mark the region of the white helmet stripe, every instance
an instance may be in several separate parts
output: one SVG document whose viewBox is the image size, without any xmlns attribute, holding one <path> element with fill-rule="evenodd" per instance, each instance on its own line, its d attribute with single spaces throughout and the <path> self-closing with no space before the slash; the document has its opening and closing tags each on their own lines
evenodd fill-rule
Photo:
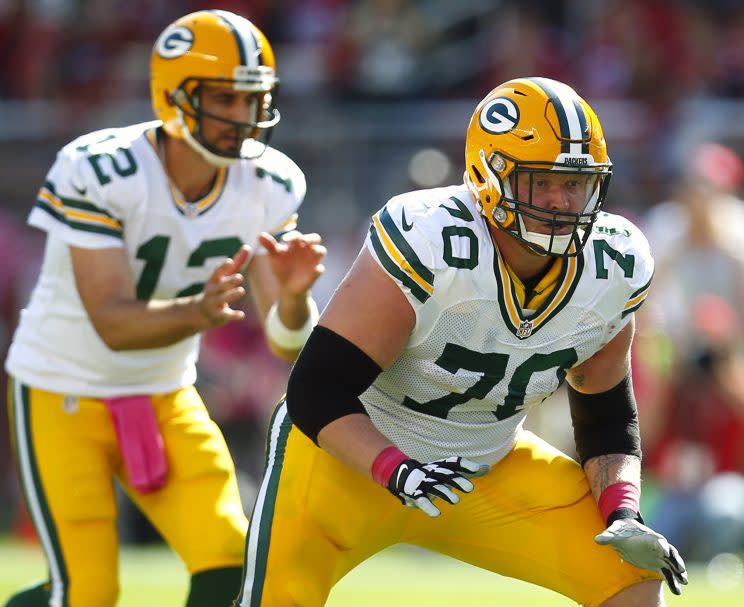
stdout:
<svg viewBox="0 0 744 607">
<path fill-rule="evenodd" d="M 571 140 L 571 142 L 566 141 L 562 142 L 562 153 L 568 153 L 572 155 L 581 155 L 583 147 L 582 140 L 586 135 L 585 131 L 587 120 L 578 96 L 572 88 L 560 82 L 545 78 L 531 78 L 530 80 L 542 88 L 549 97 L 555 109 L 559 122 L 562 138 Z"/>
<path fill-rule="evenodd" d="M 261 55 L 261 49 L 257 39 L 253 32 L 253 27 L 250 21 L 241 16 L 223 10 L 215 9 L 210 11 L 220 17 L 228 26 L 235 37 L 238 48 L 241 65 L 254 69 L 264 64 Z"/>
</svg>

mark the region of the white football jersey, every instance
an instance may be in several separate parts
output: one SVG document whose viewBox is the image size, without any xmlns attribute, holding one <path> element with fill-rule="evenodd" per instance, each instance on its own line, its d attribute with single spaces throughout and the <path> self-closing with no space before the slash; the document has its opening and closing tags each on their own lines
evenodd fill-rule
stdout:
<svg viewBox="0 0 744 607">
<path fill-rule="evenodd" d="M 512 277 L 493 244 L 484 218 L 479 214 L 465 185 L 406 193 L 391 199 L 373 218 L 365 246 L 399 286 L 415 310 L 416 324 L 405 350 L 390 368 L 384 370 L 360 399 L 378 429 L 409 456 L 425 462 L 458 454 L 491 465 L 506 455 L 514 445 L 528 411 L 556 391 L 570 369 L 596 353 L 623 328 L 648 294 L 654 263 L 645 237 L 631 222 L 619 216 L 601 212 L 587 245 L 579 256 L 565 259 L 552 294 L 535 310 L 522 309 Z"/>
<path fill-rule="evenodd" d="M 252 246 L 255 254 L 263 253 L 256 240 L 261 231 L 276 233 L 295 227 L 297 209 L 304 198 L 306 186 L 303 173 L 288 157 L 270 147 L 259 159 L 245 160 L 219 170 L 210 191 L 196 202 L 186 202 L 169 182 L 158 153 L 156 133 L 160 123 L 154 122 L 98 131 L 76 139 L 61 150 L 39 193 L 28 223 L 48 232 L 42 271 L 16 332 L 5 368 L 24 383 L 57 393 L 98 397 L 171 391 L 195 382 L 199 337 L 193 336 L 167 347 L 132 351 L 111 351 L 101 340 L 92 325 L 78 295 L 68 246 L 95 248 L 124 247 L 135 279 L 138 300 L 163 299 L 198 293 L 215 268 L 244 244 Z"/>
</svg>

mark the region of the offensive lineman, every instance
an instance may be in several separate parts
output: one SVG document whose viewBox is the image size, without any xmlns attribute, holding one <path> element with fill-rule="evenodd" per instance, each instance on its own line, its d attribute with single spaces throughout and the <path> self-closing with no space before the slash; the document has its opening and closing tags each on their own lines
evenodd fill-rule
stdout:
<svg viewBox="0 0 744 607">
<path fill-rule="evenodd" d="M 323 606 L 333 585 L 349 570 L 382 549 L 400 542 L 423 546 L 489 570 L 547 587 L 589 606 L 662 606 L 661 574 L 676 594 L 687 580 L 684 564 L 672 545 L 642 523 L 639 511 L 641 445 L 629 367 L 634 312 L 647 296 L 654 264 L 644 236 L 628 220 L 601 211 L 612 169 L 601 127 L 591 107 L 565 84 L 544 78 L 523 78 L 499 85 L 477 106 L 467 131 L 465 184 L 398 195 L 373 216 L 366 243 L 307 342 L 291 374 L 286 401 L 279 404 L 272 421 L 265 476 L 251 520 L 246 551 L 245 580 L 238 604 L 242 607 Z M 566 378 L 580 465 L 522 427 L 526 413 L 555 391 Z"/>
<path fill-rule="evenodd" d="M 214 9 L 188 14 L 167 27 L 154 45 L 151 61 L 152 102 L 158 121 L 99 131 L 79 138 L 61 150 L 40 192 L 28 223 L 49 233 L 41 275 L 16 332 L 6 366 L 11 377 L 10 400 L 11 428 L 25 499 L 49 564 L 49 581 L 12 596 L 7 607 L 111 607 L 119 594 L 114 476 L 183 560 L 191 576 L 188 607 L 207 607 L 230 602 L 239 588 L 247 520 L 240 502 L 233 463 L 223 438 L 193 386 L 200 331 L 243 318 L 243 312 L 231 307 L 243 294 L 243 268 L 273 351 L 287 360 L 294 358 L 317 320 L 317 309 L 308 290 L 322 271 L 324 251 L 318 235 L 293 231 L 305 190 L 304 174 L 289 158 L 265 144 L 279 117 L 272 95 L 277 85 L 273 50 L 261 32 L 244 17 Z"/>
</svg>

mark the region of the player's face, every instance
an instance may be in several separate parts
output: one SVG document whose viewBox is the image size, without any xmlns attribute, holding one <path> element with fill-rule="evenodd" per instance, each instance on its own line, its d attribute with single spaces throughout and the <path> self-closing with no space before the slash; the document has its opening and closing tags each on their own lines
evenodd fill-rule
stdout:
<svg viewBox="0 0 744 607">
<path fill-rule="evenodd" d="M 512 186 L 515 197 L 521 202 L 533 205 L 532 217 L 524 216 L 525 225 L 529 231 L 545 233 L 550 233 L 552 228 L 549 222 L 555 218 L 554 213 L 581 213 L 586 205 L 588 195 L 590 188 L 590 176 L 573 173 L 546 172 L 530 173 L 521 172 L 513 179 Z M 554 234 L 567 234 L 573 229 L 570 225 L 554 227 Z M 544 209 L 550 213 L 541 213 L 540 209 Z"/>
<path fill-rule="evenodd" d="M 209 114 L 237 123 L 254 123 L 257 119 L 259 100 L 255 93 L 233 90 L 232 88 L 203 86 L 200 92 L 201 109 L 205 114 Z M 238 150 L 246 137 L 252 133 L 244 128 L 240 128 L 212 118 L 203 114 L 201 122 L 201 137 L 208 143 L 222 152 L 231 154 Z"/>
</svg>

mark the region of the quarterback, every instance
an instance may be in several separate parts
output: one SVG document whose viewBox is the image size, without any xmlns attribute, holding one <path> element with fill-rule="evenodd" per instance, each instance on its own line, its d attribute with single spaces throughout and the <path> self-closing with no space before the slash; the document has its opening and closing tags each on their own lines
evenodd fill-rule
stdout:
<svg viewBox="0 0 744 607">
<path fill-rule="evenodd" d="M 311 332 L 318 313 L 308 290 L 322 271 L 323 248 L 318 235 L 296 232 L 297 212 L 305 193 L 304 173 L 286 156 L 266 145 L 269 133 L 280 119 L 273 95 L 278 82 L 272 48 L 261 32 L 245 18 L 220 10 L 191 13 L 168 26 L 155 43 L 151 58 L 152 101 L 157 121 L 95 132 L 76 139 L 60 151 L 38 195 L 28 223 L 48 233 L 41 274 L 16 331 L 7 361 L 12 437 L 25 499 L 48 562 L 49 580 L 10 598 L 8 607 L 111 607 L 119 595 L 114 477 L 182 559 L 191 577 L 187 606 L 204 607 L 229 603 L 239 590 L 247 521 L 240 501 L 233 462 L 223 438 L 194 388 L 200 331 L 243 318 L 233 304 L 245 294 L 245 277 L 274 353 L 291 361 Z"/>
<path fill-rule="evenodd" d="M 684 562 L 666 539 L 643 524 L 639 508 L 641 450 L 629 355 L 634 329 L 633 313 L 645 301 L 654 266 L 646 239 L 629 220 L 602 211 L 612 169 L 599 119 L 587 103 L 565 84 L 544 78 L 521 78 L 499 85 L 477 106 L 467 131 L 464 184 L 397 195 L 373 216 L 365 245 L 311 334 L 291 373 L 286 399 L 276 408 L 269 436 L 266 471 L 248 531 L 243 588 L 237 602 L 242 607 L 323 606 L 333 585 L 354 566 L 396 542 L 415 544 L 495 572 L 547 587 L 587 606 L 663 606 L 662 579 L 676 594 L 687 580 Z M 552 393 L 567 379 L 579 463 L 522 428 L 527 413 Z"/>
</svg>

